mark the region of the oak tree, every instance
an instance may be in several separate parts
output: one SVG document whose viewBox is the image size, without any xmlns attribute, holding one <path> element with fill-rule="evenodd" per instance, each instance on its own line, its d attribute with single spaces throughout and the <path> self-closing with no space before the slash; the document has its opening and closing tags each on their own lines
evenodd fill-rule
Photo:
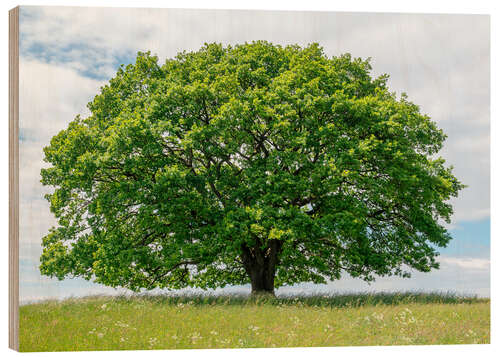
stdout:
<svg viewBox="0 0 500 357">
<path fill-rule="evenodd" d="M 88 105 L 90 116 L 78 116 L 43 149 L 49 167 L 42 170 L 42 183 L 54 189 L 46 197 L 58 222 L 43 239 L 40 272 L 60 278 L 78 276 L 110 286 L 140 289 L 197 287 L 211 288 L 250 283 L 254 293 L 273 293 L 275 287 L 302 282 L 323 283 L 340 278 L 342 272 L 370 281 L 377 276 L 398 275 L 408 278 L 412 269 L 425 272 L 437 267 L 437 248 L 446 246 L 451 237 L 443 225 L 453 213 L 449 201 L 463 186 L 437 154 L 447 136 L 404 95 L 399 98 L 387 88 L 387 75 L 373 78 L 369 61 L 345 55 L 329 58 L 316 43 L 305 47 L 294 45 L 283 47 L 260 41 L 233 46 L 207 44 L 197 52 L 182 52 L 162 65 L 149 53 L 139 53 L 135 63 L 122 67 Z"/>
</svg>

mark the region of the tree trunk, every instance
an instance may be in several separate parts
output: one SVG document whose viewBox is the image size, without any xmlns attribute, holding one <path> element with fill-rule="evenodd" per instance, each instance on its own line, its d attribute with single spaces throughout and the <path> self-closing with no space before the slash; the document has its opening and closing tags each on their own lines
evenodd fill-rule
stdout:
<svg viewBox="0 0 500 357">
<path fill-rule="evenodd" d="M 250 274 L 251 285 L 252 289 L 252 295 L 269 294 L 274 296 L 274 279 L 275 271 L 269 265 L 265 266 L 254 266 Z"/>
<path fill-rule="evenodd" d="M 242 248 L 242 255 L 241 257 L 246 271 L 251 281 L 252 295 L 274 295 L 274 281 L 278 260 L 278 256 L 281 246 L 281 242 L 277 240 L 271 240 L 264 249 L 259 247 L 255 248 L 248 248 L 245 244 Z"/>
</svg>

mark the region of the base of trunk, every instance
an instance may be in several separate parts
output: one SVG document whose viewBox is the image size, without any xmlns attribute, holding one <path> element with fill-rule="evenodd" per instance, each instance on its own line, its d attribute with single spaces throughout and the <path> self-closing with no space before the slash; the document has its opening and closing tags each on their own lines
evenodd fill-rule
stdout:
<svg viewBox="0 0 500 357">
<path fill-rule="evenodd" d="M 269 274 L 269 272 L 264 270 L 257 269 L 251 277 L 251 281 L 252 289 L 251 293 L 254 297 L 254 295 L 270 295 L 274 296 L 274 274 Z"/>
<path fill-rule="evenodd" d="M 268 290 L 253 290 L 252 288 L 251 295 L 252 296 L 262 296 L 275 297 L 274 289 L 270 291 Z"/>
</svg>

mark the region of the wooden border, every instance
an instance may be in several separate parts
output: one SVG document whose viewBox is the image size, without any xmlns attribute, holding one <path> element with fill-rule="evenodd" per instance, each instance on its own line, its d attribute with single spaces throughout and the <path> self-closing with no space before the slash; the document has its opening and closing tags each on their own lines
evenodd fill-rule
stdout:
<svg viewBox="0 0 500 357">
<path fill-rule="evenodd" d="M 9 348 L 19 351 L 19 139 L 19 48 L 19 6 L 9 11 Z"/>
</svg>

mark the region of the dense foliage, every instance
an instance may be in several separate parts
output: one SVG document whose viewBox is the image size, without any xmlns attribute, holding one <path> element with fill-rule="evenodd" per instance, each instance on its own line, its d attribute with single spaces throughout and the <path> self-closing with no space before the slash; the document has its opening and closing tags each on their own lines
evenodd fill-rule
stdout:
<svg viewBox="0 0 500 357">
<path fill-rule="evenodd" d="M 135 64 L 123 66 L 88 106 L 91 113 L 87 118 L 76 117 L 67 128 L 54 137 L 44 151 L 50 167 L 42 170 L 42 183 L 56 188 L 47 198 L 59 223 L 43 240 L 40 272 L 55 277 L 80 276 L 107 285 L 137 289 L 197 287 L 209 288 L 251 282 L 253 292 L 272 292 L 274 287 L 308 281 L 318 283 L 338 279 L 343 271 L 366 280 L 385 275 L 409 276 L 409 267 L 423 272 L 437 267 L 436 247 L 445 247 L 451 238 L 442 224 L 453 214 L 448 200 L 463 187 L 437 154 L 447 136 L 405 96 L 398 98 L 386 88 L 387 76 L 372 79 L 369 62 L 346 55 L 329 58 L 318 45 L 281 47 L 261 41 L 232 47 L 209 43 L 196 52 L 181 53 L 161 66 L 154 55 L 139 53 Z"/>
</svg>

